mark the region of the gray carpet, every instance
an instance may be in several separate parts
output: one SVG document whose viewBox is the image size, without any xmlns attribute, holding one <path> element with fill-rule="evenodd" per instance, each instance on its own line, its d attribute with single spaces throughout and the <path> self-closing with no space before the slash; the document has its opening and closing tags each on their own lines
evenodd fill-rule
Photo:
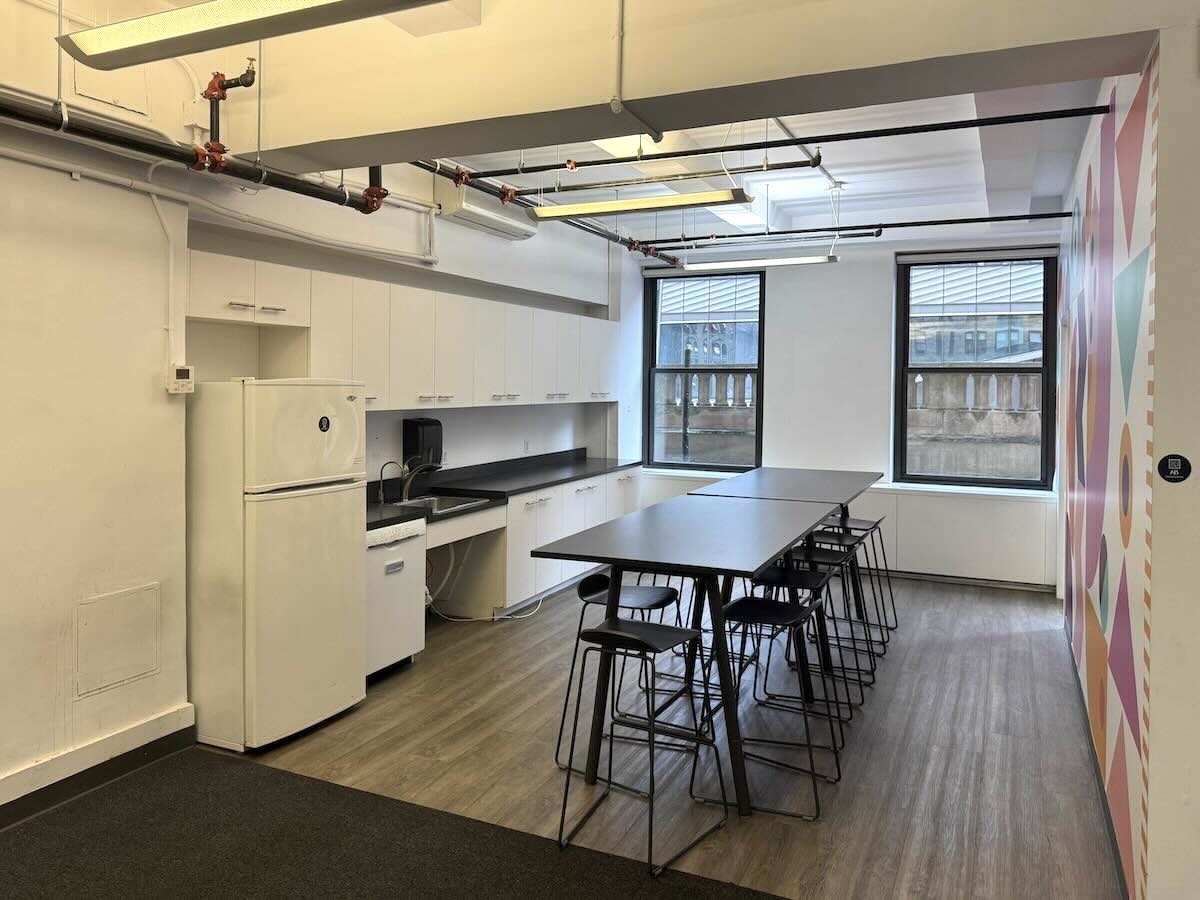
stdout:
<svg viewBox="0 0 1200 900">
<path fill-rule="evenodd" d="M 302 897 L 523 898 L 529 900 L 614 897 L 637 898 L 751 898 L 768 896 L 727 884 L 674 872 L 651 880 L 640 862 L 575 847 L 562 851 L 551 840 L 277 770 L 246 760 L 193 748 L 178 753 L 0 833 L 0 895 L 7 897 Z"/>
</svg>

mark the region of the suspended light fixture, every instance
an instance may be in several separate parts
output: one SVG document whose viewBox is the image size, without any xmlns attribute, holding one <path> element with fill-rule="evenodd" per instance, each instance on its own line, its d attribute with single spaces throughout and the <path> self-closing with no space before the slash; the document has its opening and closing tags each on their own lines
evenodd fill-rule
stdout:
<svg viewBox="0 0 1200 900">
<path fill-rule="evenodd" d="M 534 206 L 528 209 L 529 215 L 537 220 L 546 220 L 613 215 L 634 212 L 645 212 L 750 203 L 754 200 L 741 188 L 652 196 L 566 204 Z"/>
<path fill-rule="evenodd" d="M 832 263 L 839 262 L 840 257 L 832 255 L 823 256 L 775 257 L 707 261 L 693 262 L 685 261 L 681 268 L 686 271 L 719 271 L 766 267 Z"/>
<path fill-rule="evenodd" d="M 180 56 L 429 5 L 440 0 L 210 0 L 204 2 L 99 26 L 57 37 L 58 43 L 75 59 L 91 68 L 109 70 Z"/>
</svg>

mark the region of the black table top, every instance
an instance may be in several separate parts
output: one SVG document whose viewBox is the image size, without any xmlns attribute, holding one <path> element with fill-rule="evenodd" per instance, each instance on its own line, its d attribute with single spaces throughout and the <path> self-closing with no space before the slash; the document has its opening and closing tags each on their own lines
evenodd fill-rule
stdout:
<svg viewBox="0 0 1200 900">
<path fill-rule="evenodd" d="M 847 505 L 883 477 L 883 473 L 838 470 L 761 467 L 692 491 L 693 495 L 753 498 L 777 500 L 822 502 Z"/>
<path fill-rule="evenodd" d="M 747 577 L 757 576 L 837 509 L 831 503 L 810 503 L 730 497 L 683 495 L 624 516 L 533 550 L 531 556 L 610 564 L 637 571 L 689 574 L 729 574 Z"/>
</svg>

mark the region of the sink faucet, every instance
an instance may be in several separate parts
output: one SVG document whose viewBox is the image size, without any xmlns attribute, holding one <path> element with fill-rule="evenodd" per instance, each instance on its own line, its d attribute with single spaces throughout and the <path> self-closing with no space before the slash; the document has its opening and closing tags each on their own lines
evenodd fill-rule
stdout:
<svg viewBox="0 0 1200 900">
<path fill-rule="evenodd" d="M 402 479 L 406 475 L 407 467 L 400 463 L 390 459 L 381 466 L 378 487 L 378 501 L 380 505 L 386 504 L 385 487 L 385 483 L 383 477 L 383 473 L 389 465 L 396 466 L 401 469 L 401 475 Z"/>
<path fill-rule="evenodd" d="M 409 495 L 412 483 L 417 475 L 427 471 L 431 472 L 440 470 L 441 466 L 429 463 L 419 463 L 414 467 L 405 466 L 405 474 L 402 481 L 402 493 L 401 502 L 405 502 L 410 499 Z"/>
</svg>

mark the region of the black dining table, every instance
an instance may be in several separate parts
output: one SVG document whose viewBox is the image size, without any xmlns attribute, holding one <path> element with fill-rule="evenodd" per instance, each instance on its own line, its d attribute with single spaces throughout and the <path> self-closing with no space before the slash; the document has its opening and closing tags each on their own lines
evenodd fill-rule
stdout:
<svg viewBox="0 0 1200 900">
<path fill-rule="evenodd" d="M 849 519 L 849 505 L 871 486 L 883 478 L 883 473 L 848 470 L 774 467 L 759 467 L 692 491 L 691 495 L 732 497 L 795 502 L 824 502 L 837 504 L 841 522 Z M 851 589 L 857 614 L 862 617 L 865 602 L 857 553 L 849 559 Z"/>
<path fill-rule="evenodd" d="M 694 579 L 701 602 L 694 603 L 691 626 L 699 630 L 707 607 L 711 628 L 712 654 L 718 673 L 726 735 L 739 814 L 750 814 L 750 800 L 738 716 L 738 691 L 728 651 L 723 608 L 731 599 L 734 578 L 756 579 L 838 509 L 834 503 L 696 495 L 679 496 L 532 550 L 535 557 L 603 564 L 611 566 L 605 618 L 617 618 L 622 580 L 625 571 Z M 601 654 L 598 672 L 585 773 L 588 784 L 596 781 L 607 704 L 612 658 Z M 685 681 L 693 676 L 694 656 L 689 654 Z"/>
<path fill-rule="evenodd" d="M 821 502 L 837 504 L 843 516 L 848 515 L 849 505 L 871 486 L 883 478 L 883 472 L 772 467 L 761 467 L 724 479 L 691 492 L 693 495 L 734 497 L 804 502 Z"/>
</svg>

